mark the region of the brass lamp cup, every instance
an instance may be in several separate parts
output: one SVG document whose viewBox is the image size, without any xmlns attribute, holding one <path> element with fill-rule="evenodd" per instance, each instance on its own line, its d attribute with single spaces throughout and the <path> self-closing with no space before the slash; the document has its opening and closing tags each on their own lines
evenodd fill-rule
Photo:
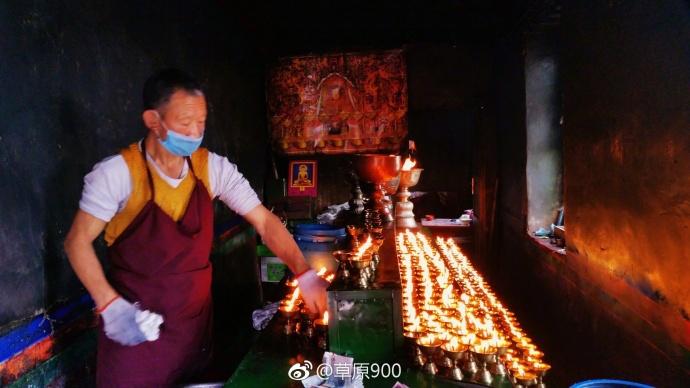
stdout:
<svg viewBox="0 0 690 388">
<path fill-rule="evenodd" d="M 438 373 L 438 368 L 433 360 L 438 353 L 440 347 L 444 342 L 436 338 L 432 340 L 427 337 L 421 337 L 417 339 L 417 346 L 426 357 L 426 362 L 423 367 L 424 371 L 429 374 L 434 375 Z"/>
<path fill-rule="evenodd" d="M 315 326 L 313 325 L 311 321 L 302 321 L 303 325 L 302 334 L 306 337 L 310 339 L 314 337 L 316 330 Z"/>
<path fill-rule="evenodd" d="M 477 364 L 474 359 L 471 352 L 466 352 L 465 356 L 462 361 L 461 368 L 464 375 L 468 380 L 473 380 L 475 375 L 478 370 Z"/>
<path fill-rule="evenodd" d="M 325 350 L 328 348 L 328 324 L 323 321 L 323 319 L 318 319 L 314 321 L 314 333 L 313 335 L 316 339 L 316 343 L 318 348 Z"/>
<path fill-rule="evenodd" d="M 278 307 L 279 314 L 286 320 L 283 326 L 283 334 L 288 335 L 294 334 L 299 330 L 298 325 L 295 324 L 296 319 L 300 314 L 300 308 L 294 305 L 289 311 L 284 304 Z"/>
<path fill-rule="evenodd" d="M 353 268 L 360 269 L 364 269 L 370 266 L 372 260 L 372 256 L 370 255 L 364 255 L 359 258 L 349 257 L 348 262 Z"/>
<path fill-rule="evenodd" d="M 353 256 L 348 259 L 348 264 L 351 269 L 352 267 L 352 276 L 356 283 L 357 287 L 362 289 L 366 289 L 370 286 L 370 282 L 373 277 L 373 272 L 371 268 L 372 260 L 372 254 L 365 254 L 361 256 Z"/>
<path fill-rule="evenodd" d="M 491 347 L 485 350 L 479 350 L 474 347 L 471 347 L 471 352 L 479 362 L 488 363 L 494 362 L 495 358 L 496 360 L 497 348 Z"/>
<path fill-rule="evenodd" d="M 423 170 L 422 168 L 413 168 L 409 170 L 400 170 L 399 188 L 405 187 L 407 188 L 415 186 L 418 182 L 420 178 L 421 174 Z"/>
<path fill-rule="evenodd" d="M 327 332 L 328 328 L 328 324 L 323 321 L 324 320 L 320 318 L 313 321 L 313 325 L 314 329 L 321 333 L 326 332 Z"/>
<path fill-rule="evenodd" d="M 332 252 L 332 254 L 336 260 L 339 264 L 338 272 L 340 277 L 346 279 L 350 279 L 350 269 L 351 271 L 349 260 L 354 254 L 351 252 L 341 250 L 337 250 Z"/>
<path fill-rule="evenodd" d="M 421 327 L 415 327 L 411 325 L 406 325 L 403 329 L 404 333 L 402 334 L 407 338 L 412 339 L 415 343 L 418 338 L 423 336 L 425 334 L 421 331 Z"/>
<path fill-rule="evenodd" d="M 510 347 L 510 342 L 506 340 L 499 340 L 497 344 L 496 343 L 497 352 L 498 356 L 503 356 L 507 354 Z"/>
<path fill-rule="evenodd" d="M 535 385 L 537 382 L 537 376 L 532 373 L 526 372 L 521 374 L 515 375 L 513 376 L 517 383 L 518 384 L 524 387 L 529 387 L 527 386 Z"/>
<path fill-rule="evenodd" d="M 458 346 L 451 347 L 449 343 L 445 343 L 447 344 L 441 345 L 441 349 L 445 355 L 445 356 L 454 361 L 457 361 L 463 359 L 465 355 L 468 350 L 468 346 L 460 344 L 456 345 Z"/>
<path fill-rule="evenodd" d="M 342 250 L 337 250 L 332 252 L 332 254 L 337 261 L 342 264 L 343 263 L 347 263 L 352 256 L 354 256 L 354 253 Z"/>
<path fill-rule="evenodd" d="M 547 372 L 551 367 L 550 365 L 539 362 L 532 365 L 532 369 L 533 373 L 537 376 L 536 383 L 537 388 L 545 388 L 545 384 L 543 383 L 543 379 Z"/>
<path fill-rule="evenodd" d="M 502 376 L 506 375 L 506 369 L 502 361 L 504 357 L 509 352 L 510 346 L 510 342 L 504 339 L 500 339 L 495 345 L 497 350 L 497 356 L 494 361 L 489 368 L 490 372 L 495 376 Z"/>
<path fill-rule="evenodd" d="M 422 336 L 422 337 L 417 338 L 417 344 L 424 354 L 428 356 L 432 356 L 437 354 L 438 350 L 443 343 L 442 341 L 438 339 L 430 340 L 426 337 Z"/>
<path fill-rule="evenodd" d="M 506 371 L 505 367 L 501 362 L 500 360 L 497 360 L 497 362 L 490 364 L 489 370 L 492 375 L 497 376 L 502 376 L 506 375 Z"/>
<path fill-rule="evenodd" d="M 413 169 L 400 172 L 400 182 L 398 194 L 396 196 L 398 200 L 396 204 L 396 226 L 403 228 L 416 228 L 417 224 L 414 218 L 413 205 L 409 200 L 411 194 L 408 189 L 414 186 L 418 183 L 420 177 L 423 169 L 419 168 L 413 168 Z"/>
<path fill-rule="evenodd" d="M 300 312 L 299 308 L 297 308 L 293 307 L 292 310 L 287 310 L 285 307 L 281 306 L 277 309 L 281 315 L 287 319 L 293 319 L 297 317 L 300 313 Z"/>
<path fill-rule="evenodd" d="M 530 343 L 518 343 L 516 346 L 517 349 L 523 357 L 527 358 L 529 355 L 530 351 L 535 351 L 536 347 L 534 344 Z"/>
<path fill-rule="evenodd" d="M 539 378 L 543 378 L 547 372 L 547 371 L 551 369 L 551 366 L 547 364 L 542 363 L 538 363 L 531 366 L 533 367 L 531 368 L 537 376 Z"/>
<path fill-rule="evenodd" d="M 538 361 L 542 359 L 544 355 L 544 353 L 540 351 L 532 349 L 530 351 L 529 349 L 526 355 L 528 360 Z"/>
<path fill-rule="evenodd" d="M 410 325 L 404 327 L 403 338 L 403 342 L 407 353 L 413 364 L 418 367 L 423 367 L 426 362 L 426 359 L 417 345 L 417 339 L 425 334 L 424 333 L 415 329 L 415 328 Z"/>
<path fill-rule="evenodd" d="M 517 344 L 519 344 L 524 343 L 529 345 L 532 341 L 528 338 L 523 336 L 521 337 L 513 336 L 511 340 Z"/>
<path fill-rule="evenodd" d="M 430 327 L 426 329 L 426 331 L 428 334 L 432 334 L 436 336 L 440 336 L 445 332 L 443 328 L 439 327 Z"/>
<path fill-rule="evenodd" d="M 474 375 L 474 380 L 481 384 L 487 385 L 491 385 L 493 377 L 490 371 L 486 368 L 486 364 L 494 362 L 496 359 L 496 355 L 497 351 L 495 347 L 490 347 L 486 349 L 478 349 L 473 346 L 471 348 L 471 352 L 478 361 L 480 365 L 478 369 Z"/>
<path fill-rule="evenodd" d="M 458 364 L 460 360 L 464 359 L 468 348 L 466 345 L 459 344 L 456 346 L 452 346 L 448 342 L 440 347 L 446 358 L 449 362 L 450 369 L 448 372 L 449 377 L 457 381 L 461 381 L 465 377 L 460 366 Z"/>
</svg>

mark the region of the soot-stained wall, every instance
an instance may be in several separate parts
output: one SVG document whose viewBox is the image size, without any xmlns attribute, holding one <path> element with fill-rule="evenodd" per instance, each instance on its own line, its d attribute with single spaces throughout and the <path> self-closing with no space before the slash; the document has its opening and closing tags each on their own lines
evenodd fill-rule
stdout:
<svg viewBox="0 0 690 388">
<path fill-rule="evenodd" d="M 689 216 L 690 122 L 690 10 L 684 1 L 655 2 L 651 1 L 589 3 L 565 1 L 561 12 L 563 112 L 563 184 L 568 252 L 563 256 L 542 247 L 527 235 L 526 145 L 525 112 L 524 47 L 529 47 L 530 34 L 514 37 L 497 50 L 494 89 L 496 105 L 496 144 L 487 148 L 496 154 L 499 187 L 494 258 L 486 263 L 488 277 L 552 364 L 549 385 L 566 386 L 580 380 L 603 377 L 630 379 L 658 386 L 687 386 L 690 382 L 690 318 L 688 312 L 690 269 L 686 238 Z"/>
<path fill-rule="evenodd" d="M 214 2 L 199 6 L 162 2 L 142 2 L 37 1 L 33 2 L 4 2 L 0 8 L 0 87 L 4 91 L 0 103 L 0 183 L 0 333 L 58 302 L 83 292 L 62 251 L 62 243 L 77 207 L 84 176 L 96 162 L 146 134 L 141 122 L 141 88 L 145 79 L 155 70 L 164 67 L 179 67 L 201 79 L 206 86 L 210 111 L 204 145 L 236 162 L 257 191 L 261 191 L 265 165 L 266 136 L 263 97 L 263 66 L 257 59 L 250 37 L 241 31 L 232 11 Z"/>
<path fill-rule="evenodd" d="M 569 49 L 565 53 L 565 166 L 568 243 L 570 248 L 589 258 L 591 265 L 606 268 L 636 284 L 660 302 L 673 306 L 680 318 L 681 310 L 687 319 L 690 311 L 690 245 L 683 243 L 690 229 L 690 47 L 690 10 L 686 1 L 657 2 L 643 1 L 586 7 L 573 0 L 567 9 L 571 17 L 564 26 Z"/>
</svg>

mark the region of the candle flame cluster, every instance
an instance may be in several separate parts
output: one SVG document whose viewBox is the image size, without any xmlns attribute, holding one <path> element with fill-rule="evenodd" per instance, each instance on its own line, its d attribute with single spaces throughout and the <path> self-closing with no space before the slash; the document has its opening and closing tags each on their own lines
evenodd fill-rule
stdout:
<svg viewBox="0 0 690 388">
<path fill-rule="evenodd" d="M 303 302 L 300 296 L 300 290 L 297 279 L 291 279 L 285 283 L 291 290 L 280 303 L 279 309 L 288 312 L 296 311 L 297 309 Z M 334 273 L 328 273 L 326 267 L 322 267 L 317 271 L 317 275 L 330 283 L 334 279 L 335 275 Z M 328 313 L 326 310 L 322 318 L 327 325 L 328 317 Z"/>
<path fill-rule="evenodd" d="M 285 310 L 287 311 L 293 311 L 298 300 L 299 294 L 300 296 L 300 291 L 299 287 L 295 287 L 291 295 L 287 300 L 285 304 Z"/>
<path fill-rule="evenodd" d="M 523 331 L 512 313 L 503 305 L 452 239 L 437 238 L 433 247 L 426 235 L 406 230 L 397 234 L 396 243 L 402 286 L 404 335 L 422 346 L 435 346 L 451 351 L 470 351 L 476 354 L 496 354 L 515 378 L 543 375 L 551 366 L 542 362 L 543 355 Z"/>
</svg>

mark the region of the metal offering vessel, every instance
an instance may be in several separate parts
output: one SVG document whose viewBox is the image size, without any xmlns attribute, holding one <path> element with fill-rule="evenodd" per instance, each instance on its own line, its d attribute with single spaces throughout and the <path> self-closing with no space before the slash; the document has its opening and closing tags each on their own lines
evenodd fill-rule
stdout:
<svg viewBox="0 0 690 388">
<path fill-rule="evenodd" d="M 362 154 L 358 154 L 354 156 L 353 165 L 360 179 L 374 185 L 374 189 L 370 195 L 370 206 L 379 211 L 386 223 L 393 222 L 393 216 L 385 200 L 386 192 L 384 185 L 389 181 L 397 177 L 401 167 L 400 155 Z"/>
</svg>

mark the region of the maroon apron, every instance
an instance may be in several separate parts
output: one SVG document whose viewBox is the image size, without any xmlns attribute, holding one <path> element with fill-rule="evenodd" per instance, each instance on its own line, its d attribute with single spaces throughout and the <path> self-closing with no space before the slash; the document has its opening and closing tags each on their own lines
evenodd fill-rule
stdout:
<svg viewBox="0 0 690 388">
<path fill-rule="evenodd" d="M 159 387 L 172 385 L 199 371 L 208 360 L 210 354 L 211 322 L 212 317 L 211 290 L 212 267 L 209 259 L 212 241 L 213 219 L 212 201 L 205 187 L 195 174 L 189 157 L 187 163 L 196 182 L 184 215 L 177 223 L 154 202 L 155 195 L 154 186 L 142 143 L 142 156 L 147 169 L 148 183 L 151 190 L 151 198 L 132 222 L 108 249 L 111 266 L 109 276 L 112 285 L 124 298 L 133 303 L 138 301 L 142 310 L 148 310 L 162 315 L 164 319 L 158 340 L 133 346 L 120 345 L 105 336 L 101 321 L 99 328 L 97 363 L 97 382 L 99 387 Z"/>
</svg>

